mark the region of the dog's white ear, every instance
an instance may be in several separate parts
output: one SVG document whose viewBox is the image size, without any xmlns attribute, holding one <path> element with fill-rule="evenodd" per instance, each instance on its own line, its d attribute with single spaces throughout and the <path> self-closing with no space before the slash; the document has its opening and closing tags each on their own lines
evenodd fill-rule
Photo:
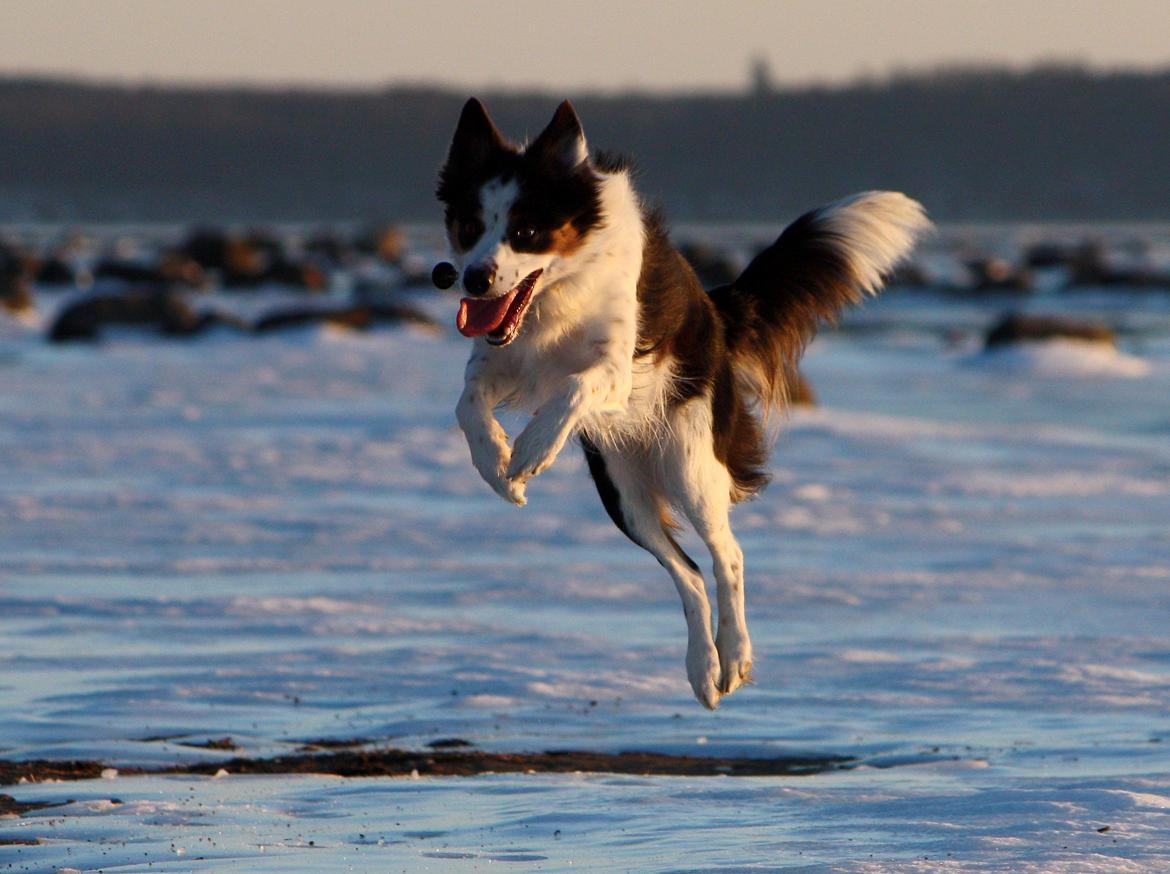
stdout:
<svg viewBox="0 0 1170 874">
<path fill-rule="evenodd" d="M 449 167 L 472 168 L 485 163 L 494 152 L 514 148 L 500 133 L 481 102 L 473 97 L 468 100 L 464 106 L 449 150 L 447 162 Z"/>
<path fill-rule="evenodd" d="M 570 102 L 566 99 L 558 107 L 550 123 L 528 148 L 528 154 L 541 153 L 570 168 L 575 168 L 588 160 L 588 148 L 580 121 Z"/>
</svg>

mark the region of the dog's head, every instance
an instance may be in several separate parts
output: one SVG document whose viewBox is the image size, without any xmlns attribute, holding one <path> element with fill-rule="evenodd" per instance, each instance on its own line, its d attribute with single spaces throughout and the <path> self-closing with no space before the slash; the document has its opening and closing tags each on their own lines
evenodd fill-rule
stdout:
<svg viewBox="0 0 1170 874">
<path fill-rule="evenodd" d="M 519 335 L 526 312 L 543 289 L 571 273 L 570 258 L 601 223 L 600 180 L 592 165 L 579 119 L 568 101 L 563 102 L 544 131 L 529 146 L 521 148 L 504 139 L 480 102 L 473 98 L 464 106 L 437 189 L 437 197 L 445 206 L 445 224 L 466 295 L 462 300 L 456 325 L 465 336 L 483 336 L 494 346 L 508 345 Z"/>
</svg>

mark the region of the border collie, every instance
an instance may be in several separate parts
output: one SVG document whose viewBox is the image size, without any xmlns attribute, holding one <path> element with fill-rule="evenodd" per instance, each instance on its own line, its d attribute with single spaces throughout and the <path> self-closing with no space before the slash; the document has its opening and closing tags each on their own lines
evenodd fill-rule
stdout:
<svg viewBox="0 0 1170 874">
<path fill-rule="evenodd" d="M 729 525 L 730 505 L 754 496 L 768 481 L 764 468 L 769 450 L 763 420 L 784 405 L 799 358 L 821 321 L 833 322 L 843 308 L 877 292 L 887 274 L 930 226 L 921 205 L 899 193 L 866 191 L 800 216 L 729 285 L 706 291 L 671 243 L 660 215 L 643 207 L 623 161 L 589 152 L 579 119 L 569 102 L 561 103 L 549 125 L 526 147 L 504 139 L 479 101 L 471 98 L 464 107 L 436 188 L 464 294 L 456 320 L 459 331 L 474 341 L 456 414 L 478 473 L 503 499 L 522 507 L 528 482 L 551 465 L 570 436 L 578 438 L 604 507 L 623 534 L 653 555 L 670 575 L 681 597 L 688 629 L 687 675 L 696 698 L 709 709 L 751 678 L 752 650 L 745 619 L 743 556 Z M 719 618 L 715 632 L 704 577 L 673 537 L 680 513 L 694 528 L 712 556 Z M 500 404 L 522 409 L 533 416 L 511 446 L 494 412 Z"/>
</svg>

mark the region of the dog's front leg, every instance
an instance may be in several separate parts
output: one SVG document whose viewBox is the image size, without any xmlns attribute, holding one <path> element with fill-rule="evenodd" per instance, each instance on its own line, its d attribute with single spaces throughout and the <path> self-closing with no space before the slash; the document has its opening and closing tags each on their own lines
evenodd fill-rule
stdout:
<svg viewBox="0 0 1170 874">
<path fill-rule="evenodd" d="M 524 483 L 510 481 L 507 474 L 511 453 L 505 432 L 493 413 L 496 405 L 507 396 L 508 392 L 503 375 L 489 371 L 483 354 L 473 353 L 465 372 L 465 385 L 456 409 L 457 420 L 466 437 L 473 463 L 483 479 L 504 499 L 518 506 L 526 504 Z"/>
<path fill-rule="evenodd" d="M 628 404 L 631 383 L 630 366 L 616 361 L 604 360 L 594 366 L 569 376 L 550 400 L 542 406 L 515 441 L 507 471 L 508 480 L 522 487 L 530 479 L 548 468 L 585 417 L 594 412 L 621 413 Z"/>
</svg>

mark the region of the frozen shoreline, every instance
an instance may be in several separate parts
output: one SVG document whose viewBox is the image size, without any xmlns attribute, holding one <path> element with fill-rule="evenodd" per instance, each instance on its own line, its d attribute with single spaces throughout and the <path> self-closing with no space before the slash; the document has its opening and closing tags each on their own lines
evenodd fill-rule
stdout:
<svg viewBox="0 0 1170 874">
<path fill-rule="evenodd" d="M 0 337 L 0 636 L 0 757 L 91 758 L 126 766 L 285 754 L 308 739 L 364 738 L 413 750 L 454 735 L 486 751 L 575 749 L 754 755 L 795 750 L 905 764 L 802 779 L 530 776 L 344 781 L 319 777 L 140 778 L 2 788 L 19 800 L 79 800 L 0 824 L 0 842 L 31 836 L 47 843 L 0 847 L 14 871 L 123 865 L 130 870 L 345 870 L 378 863 L 404 870 L 457 870 L 506 861 L 545 870 L 704 870 L 724 866 L 833 870 L 1163 871 L 1170 862 L 1170 540 L 1170 334 L 1157 300 L 1124 314 L 1149 329 L 1122 347 L 1142 372 L 1060 367 L 1060 356 L 988 364 L 969 349 L 944 346 L 935 327 L 994 315 L 926 296 L 893 296 L 861 312 L 848 332 L 826 335 L 811 348 L 806 369 L 825 405 L 787 421 L 773 459 L 774 484 L 733 516 L 747 558 L 749 619 L 757 646 L 759 680 L 707 715 L 691 701 L 681 662 L 686 637 L 674 592 L 652 560 L 625 541 L 604 516 L 575 450 L 533 484 L 528 509 L 507 508 L 475 477 L 451 417 L 466 348 L 459 339 L 399 328 L 359 334 L 322 328 L 248 341 L 213 336 L 184 344 L 117 335 L 98 347 L 57 349 L 8 324 Z M 240 754 L 184 746 L 230 735 Z"/>
<path fill-rule="evenodd" d="M 502 776 L 449 780 L 346 780 L 324 777 L 120 778 L 90 783 L 35 786 L 38 796 L 75 802 L 0 830 L 8 840 L 23 834 L 47 843 L 2 847 L 15 870 L 222 871 L 472 871 L 493 863 L 539 871 L 667 871 L 764 870 L 845 872 L 976 871 L 1051 872 L 1155 872 L 1164 869 L 1170 854 L 1166 836 L 1170 805 L 1165 782 L 1145 779 L 1028 779 L 956 765 L 933 765 L 900 772 L 857 772 L 810 778 L 645 778 L 598 775 Z"/>
</svg>

